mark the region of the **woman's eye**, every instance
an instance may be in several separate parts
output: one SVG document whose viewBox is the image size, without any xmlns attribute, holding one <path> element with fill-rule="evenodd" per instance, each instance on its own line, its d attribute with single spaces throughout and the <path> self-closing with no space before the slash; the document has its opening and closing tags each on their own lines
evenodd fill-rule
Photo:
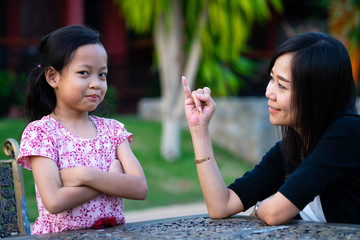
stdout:
<svg viewBox="0 0 360 240">
<path fill-rule="evenodd" d="M 268 80 L 271 81 L 273 80 L 273 78 L 270 74 L 270 76 L 268 76 Z"/>
<path fill-rule="evenodd" d="M 279 83 L 278 85 L 280 89 L 286 89 L 286 87 Z"/>
</svg>

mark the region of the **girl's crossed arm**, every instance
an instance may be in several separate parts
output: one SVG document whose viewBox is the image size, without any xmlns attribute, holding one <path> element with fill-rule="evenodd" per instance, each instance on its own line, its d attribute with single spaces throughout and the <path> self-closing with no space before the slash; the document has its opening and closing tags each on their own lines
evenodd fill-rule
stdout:
<svg viewBox="0 0 360 240">
<path fill-rule="evenodd" d="M 48 158 L 35 156 L 31 157 L 31 162 L 34 179 L 40 194 L 43 204 L 48 211 L 54 214 L 59 213 L 78 206 L 92 199 L 102 193 L 125 198 L 142 200 L 146 198 L 148 190 L 144 173 L 138 161 L 132 152 L 128 141 L 126 140 L 118 146 L 117 153 L 119 160 L 114 160 L 110 167 L 109 172 L 104 172 L 85 167 L 66 168 L 59 171 L 55 162 Z"/>
<path fill-rule="evenodd" d="M 59 170 L 55 162 L 49 158 L 37 156 L 30 157 L 33 174 L 34 179 L 44 206 L 50 213 L 56 214 L 62 212 L 80 205 L 92 199 L 100 194 L 100 192 L 94 189 L 85 186 L 77 187 L 64 187 L 61 180 Z"/>
<path fill-rule="evenodd" d="M 87 186 L 109 195 L 130 199 L 142 200 L 146 198 L 148 191 L 147 183 L 141 166 L 131 149 L 128 140 L 126 140 L 117 147 L 117 156 L 121 164 L 119 166 L 123 168 L 123 172 L 104 172 L 85 167 L 81 167 L 69 168 L 61 170 L 61 176 L 64 186 Z"/>
</svg>

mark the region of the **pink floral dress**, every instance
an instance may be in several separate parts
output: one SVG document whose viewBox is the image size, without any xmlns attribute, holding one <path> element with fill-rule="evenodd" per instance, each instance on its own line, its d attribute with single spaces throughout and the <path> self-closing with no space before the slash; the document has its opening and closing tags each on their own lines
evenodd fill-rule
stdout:
<svg viewBox="0 0 360 240">
<path fill-rule="evenodd" d="M 18 161 L 20 165 L 27 169 L 31 170 L 31 164 L 28 156 L 41 156 L 49 158 L 56 162 L 59 170 L 72 167 L 83 166 L 107 172 L 112 161 L 117 158 L 116 149 L 119 144 L 127 139 L 131 142 L 133 135 L 125 130 L 123 124 L 115 120 L 102 118 L 94 116 L 89 116 L 95 124 L 98 133 L 96 138 L 92 139 L 83 139 L 78 137 L 73 134 L 54 119 L 49 116 L 45 116 L 40 120 L 30 123 L 23 132 L 19 153 Z M 122 198 L 102 194 L 91 200 L 77 207 L 58 214 L 52 214 L 45 209 L 41 200 L 37 187 L 35 185 L 39 216 L 34 224 L 32 234 L 36 234 L 56 232 L 78 229 L 91 228 L 96 221 L 103 218 L 111 218 L 115 217 L 117 224 L 125 223 L 124 211 Z"/>
</svg>

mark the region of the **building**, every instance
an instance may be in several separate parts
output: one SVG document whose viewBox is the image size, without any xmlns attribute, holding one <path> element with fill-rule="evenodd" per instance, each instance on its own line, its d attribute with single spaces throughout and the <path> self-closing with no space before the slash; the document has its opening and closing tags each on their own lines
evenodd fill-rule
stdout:
<svg viewBox="0 0 360 240">
<path fill-rule="evenodd" d="M 56 29 L 67 25 L 80 24 L 86 24 L 99 30 L 103 36 L 104 41 L 109 57 L 109 84 L 117 89 L 117 99 L 114 103 L 117 107 L 117 112 L 135 112 L 138 99 L 144 96 L 159 95 L 157 72 L 151 72 L 152 56 L 152 40 L 151 36 L 136 37 L 126 30 L 124 19 L 120 15 L 118 6 L 114 5 L 113 0 L 1 0 L 0 5 L 0 71 L 11 71 L 17 74 L 27 74 L 34 65 L 37 58 L 37 46 L 44 35 Z"/>
</svg>

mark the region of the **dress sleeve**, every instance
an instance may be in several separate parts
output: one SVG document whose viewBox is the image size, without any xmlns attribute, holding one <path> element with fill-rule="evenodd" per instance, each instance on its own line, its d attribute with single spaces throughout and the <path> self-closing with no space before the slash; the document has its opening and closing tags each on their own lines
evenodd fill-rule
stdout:
<svg viewBox="0 0 360 240">
<path fill-rule="evenodd" d="M 268 151 L 263 158 L 260 163 L 255 166 L 254 169 L 249 172 L 246 172 L 243 177 L 235 180 L 229 187 L 231 189 L 238 195 L 245 209 L 245 210 L 249 208 L 254 205 L 258 201 L 260 201 L 268 197 L 277 192 L 280 186 L 284 183 L 285 175 L 285 164 L 284 159 L 281 152 L 281 142 L 277 142 L 275 146 Z"/>
<path fill-rule="evenodd" d="M 344 180 L 353 178 L 359 174 L 360 163 L 359 159 L 360 143 L 360 122 L 358 118 L 346 116 L 339 119 L 330 126 L 318 142 L 315 148 L 309 157 L 303 160 L 299 167 L 293 173 L 279 190 L 280 192 L 301 210 L 318 195 L 323 193 L 336 184 Z"/>
<path fill-rule="evenodd" d="M 58 152 L 55 146 L 53 138 L 51 135 L 49 130 L 43 125 L 39 124 L 39 122 L 31 122 L 25 129 L 23 133 L 20 145 L 18 158 L 17 160 L 20 165 L 26 169 L 31 170 L 30 156 L 39 156 L 46 157 L 55 161 L 56 163 L 58 160 Z"/>
<path fill-rule="evenodd" d="M 117 146 L 125 140 L 128 139 L 129 142 L 131 142 L 133 138 L 133 134 L 129 132 L 124 128 L 124 124 L 121 123 L 115 120 L 114 121 L 114 132 L 115 142 L 115 146 Z"/>
</svg>

